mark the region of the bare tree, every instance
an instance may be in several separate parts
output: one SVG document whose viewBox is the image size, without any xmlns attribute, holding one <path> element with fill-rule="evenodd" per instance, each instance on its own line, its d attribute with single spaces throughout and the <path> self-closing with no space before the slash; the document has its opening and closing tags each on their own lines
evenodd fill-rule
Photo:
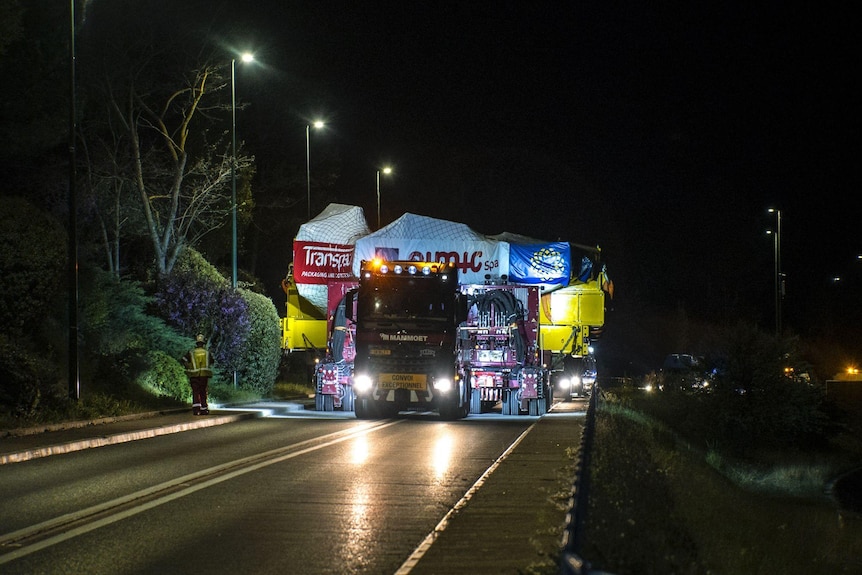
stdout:
<svg viewBox="0 0 862 575">
<path fill-rule="evenodd" d="M 112 119 L 112 112 L 109 108 L 107 116 L 107 124 L 82 129 L 79 138 L 83 158 L 84 178 L 82 188 L 85 192 L 85 197 L 95 220 L 97 221 L 99 237 L 105 254 L 106 269 L 118 279 L 121 272 L 120 255 L 122 231 L 127 222 L 141 212 L 133 208 L 129 200 L 131 195 L 131 168 L 122 131 L 118 129 Z"/>
<path fill-rule="evenodd" d="M 211 142 L 212 128 L 219 119 L 216 113 L 227 108 L 217 95 L 228 85 L 219 67 L 205 64 L 182 79 L 174 90 L 140 90 L 133 77 L 122 89 L 111 86 L 108 90 L 109 104 L 121 130 L 127 139 L 131 163 L 127 179 L 140 200 L 146 232 L 153 246 L 157 271 L 161 274 L 169 274 L 185 245 L 194 245 L 207 233 L 223 226 L 228 222 L 231 209 L 230 195 L 232 154 L 224 130 Z M 237 154 L 236 173 L 241 174 L 251 166 L 254 158 Z"/>
</svg>

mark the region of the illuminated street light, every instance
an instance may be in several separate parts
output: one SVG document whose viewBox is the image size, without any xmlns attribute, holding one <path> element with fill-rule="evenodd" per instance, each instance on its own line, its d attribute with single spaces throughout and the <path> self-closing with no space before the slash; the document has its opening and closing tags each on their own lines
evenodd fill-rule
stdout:
<svg viewBox="0 0 862 575">
<path fill-rule="evenodd" d="M 232 120 L 231 173 L 232 190 L 231 201 L 232 237 L 232 288 L 236 290 L 238 281 L 237 264 L 237 204 L 236 181 L 236 165 L 237 161 L 236 146 L 236 58 L 231 59 L 231 100 Z M 254 60 L 254 56 L 250 53 L 246 52 L 241 55 L 242 62 L 249 63 Z M 234 369 L 233 376 L 233 383 L 235 388 L 238 386 L 237 373 Z"/>
<path fill-rule="evenodd" d="M 324 122 L 320 120 L 316 120 L 310 125 L 306 125 L 306 141 L 307 163 L 307 220 L 311 220 L 310 180 L 310 128 L 320 129 L 324 127 Z"/>
<path fill-rule="evenodd" d="M 781 306 L 783 293 L 783 285 L 781 267 L 781 210 L 774 208 L 769 208 L 767 212 L 776 214 L 777 224 L 774 234 L 774 264 L 775 286 L 775 313 L 776 335 L 780 335 L 782 331 L 782 327 Z"/>
<path fill-rule="evenodd" d="M 236 58 L 231 60 L 231 99 L 232 121 L 232 139 L 231 170 L 232 192 L 231 202 L 232 224 L 232 288 L 237 289 L 237 208 L 236 185 L 236 165 L 237 161 L 236 150 Z M 246 52 L 241 55 L 242 62 L 247 63 L 252 62 L 255 57 L 251 54 Z"/>
<path fill-rule="evenodd" d="M 380 176 L 381 172 L 386 175 L 390 174 L 392 171 L 392 167 L 387 166 L 377 170 L 377 229 L 379 230 L 381 227 L 381 213 L 380 208 L 381 204 L 380 197 Z"/>
</svg>

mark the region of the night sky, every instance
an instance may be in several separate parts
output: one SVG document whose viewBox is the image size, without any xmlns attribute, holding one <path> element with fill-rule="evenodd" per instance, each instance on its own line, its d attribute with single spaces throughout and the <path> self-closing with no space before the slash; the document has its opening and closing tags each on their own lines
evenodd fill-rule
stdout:
<svg viewBox="0 0 862 575">
<path fill-rule="evenodd" d="M 390 163 L 396 173 L 381 180 L 383 225 L 407 211 L 462 222 L 483 233 L 514 232 L 543 239 L 600 245 L 621 301 L 641 301 L 670 310 L 680 305 L 720 315 L 725 304 L 768 326 L 773 313 L 773 241 L 764 231 L 776 222 L 765 210 L 772 205 L 782 210 L 782 258 L 787 279 L 787 316 L 800 328 L 834 275 L 852 274 L 862 247 L 858 227 L 859 91 L 854 80 L 860 61 L 852 17 L 828 7 L 730 1 L 707 7 L 699 3 L 619 4 L 603 2 L 519 1 L 448 3 L 235 0 L 206 3 L 206 12 L 196 12 L 191 0 L 182 7 L 226 49 L 253 49 L 260 64 L 238 71 L 238 98 L 249 106 L 238 115 L 241 138 L 257 159 L 259 174 L 287 161 L 305 171 L 305 123 L 319 116 L 329 122 L 326 131 L 312 134 L 311 165 L 337 154 L 341 161 L 340 176 L 323 198 L 313 197 L 312 215 L 332 201 L 362 206 L 372 228 L 376 222 L 376 169 Z M 270 275 L 280 279 L 289 256 L 273 255 Z M 176 2 L 154 16 L 152 25 L 178 16 Z M 305 198 L 296 208 L 305 214 Z"/>
</svg>

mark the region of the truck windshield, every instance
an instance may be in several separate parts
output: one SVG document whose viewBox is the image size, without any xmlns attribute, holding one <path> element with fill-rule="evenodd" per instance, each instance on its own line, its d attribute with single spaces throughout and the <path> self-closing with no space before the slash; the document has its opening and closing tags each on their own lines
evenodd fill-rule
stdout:
<svg viewBox="0 0 862 575">
<path fill-rule="evenodd" d="M 379 278 L 376 282 L 359 291 L 358 310 L 359 317 L 370 320 L 401 319 L 446 319 L 451 312 L 453 304 L 451 291 L 446 290 L 432 278 Z"/>
</svg>

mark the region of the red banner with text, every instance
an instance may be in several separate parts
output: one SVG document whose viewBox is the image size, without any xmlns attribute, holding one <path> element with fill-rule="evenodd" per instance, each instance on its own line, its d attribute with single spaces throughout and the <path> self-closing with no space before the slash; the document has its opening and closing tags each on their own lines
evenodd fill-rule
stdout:
<svg viewBox="0 0 862 575">
<path fill-rule="evenodd" d="M 354 251 L 354 246 L 350 245 L 294 240 L 294 261 L 293 269 L 294 279 L 297 284 L 325 284 L 331 280 L 346 280 L 352 278 L 352 266 Z"/>
</svg>

